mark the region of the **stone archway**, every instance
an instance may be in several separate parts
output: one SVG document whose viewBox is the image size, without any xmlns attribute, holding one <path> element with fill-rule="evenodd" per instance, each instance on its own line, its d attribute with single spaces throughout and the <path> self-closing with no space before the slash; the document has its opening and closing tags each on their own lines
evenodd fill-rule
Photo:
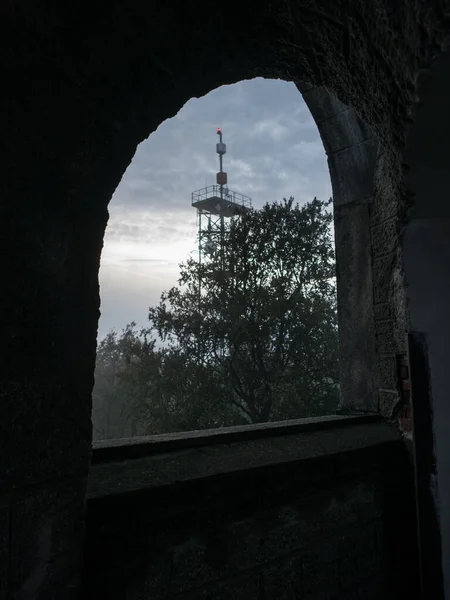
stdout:
<svg viewBox="0 0 450 600">
<path fill-rule="evenodd" d="M 287 79 L 300 85 L 305 81 L 316 88 L 301 88 L 317 123 L 329 156 L 338 223 L 340 278 L 357 279 L 356 289 L 340 285 L 340 318 L 348 327 L 352 321 L 348 302 L 364 324 L 352 341 L 342 338 L 343 376 L 348 381 L 362 342 L 364 346 L 354 383 L 343 388 L 343 407 L 357 411 L 378 410 L 378 388 L 382 387 L 381 407 L 388 415 L 396 401 L 395 378 L 387 365 L 375 373 L 375 352 L 389 363 L 401 343 L 402 285 L 394 298 L 383 291 L 401 270 L 396 252 L 386 260 L 386 246 L 397 248 L 397 222 L 404 203 L 399 146 L 412 99 L 415 69 L 429 60 L 431 49 L 442 37 L 444 18 L 424 1 L 415 9 L 382 3 L 306 5 L 290 0 L 279 3 L 264 2 L 255 9 L 253 2 L 228 3 L 221 6 L 220 23 L 208 2 L 147 5 L 135 3 L 59 5 L 43 10 L 26 4 L 4 7 L 2 68 L 7 100 L 2 122 L 5 161 L 3 165 L 0 236 L 2 264 L 2 324 L 4 356 L 0 366 L 2 404 L 0 408 L 2 466 L 0 480 L 6 492 L 0 518 L 10 523 L 7 550 L 0 550 L 0 581 L 8 579 L 17 598 L 24 589 L 52 597 L 75 597 L 82 542 L 77 529 L 83 518 L 83 501 L 90 455 L 91 429 L 90 413 L 99 301 L 97 276 L 108 203 L 138 144 L 190 99 L 221 85 L 256 76 Z M 46 558 L 46 571 L 34 561 L 39 550 Z M 49 531 L 59 540 L 48 547 Z M 418 26 L 426 16 L 427 30 Z M 391 234 L 384 235 L 388 221 Z"/>
</svg>

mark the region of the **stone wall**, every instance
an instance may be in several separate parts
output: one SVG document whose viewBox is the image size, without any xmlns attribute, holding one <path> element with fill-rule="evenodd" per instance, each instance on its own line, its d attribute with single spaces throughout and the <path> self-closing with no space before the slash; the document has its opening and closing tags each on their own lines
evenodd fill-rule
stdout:
<svg viewBox="0 0 450 600">
<path fill-rule="evenodd" d="M 374 193 L 374 178 L 380 142 L 376 134 L 358 115 L 355 110 L 341 102 L 326 88 L 303 84 L 299 87 L 317 125 L 327 154 L 333 191 L 336 261 L 337 297 L 339 333 L 340 391 L 340 407 L 343 412 L 378 412 L 378 382 L 373 367 L 377 363 L 374 294 L 374 277 L 372 256 L 370 208 Z"/>
<path fill-rule="evenodd" d="M 394 429 L 372 418 L 334 420 L 313 418 L 304 427 L 293 424 L 291 434 L 286 428 L 277 433 L 267 429 L 263 438 L 253 440 L 251 428 L 247 428 L 243 438 L 230 444 L 212 444 L 184 450 L 168 446 L 147 450 L 148 456 L 138 456 L 139 445 L 133 446 L 134 460 L 123 447 L 124 460 L 118 460 L 122 449 L 113 447 L 110 459 L 93 465 L 89 484 L 84 598 L 153 599 L 186 598 L 200 600 L 351 599 L 416 598 L 417 546 L 415 536 L 414 490 L 411 465 L 400 440 Z"/>
<path fill-rule="evenodd" d="M 299 87 L 318 127 L 327 155 L 333 189 L 337 279 L 338 311 L 340 334 L 340 386 L 341 392 L 340 411 L 345 412 L 374 412 L 396 421 L 399 428 L 408 427 L 399 415 L 411 409 L 409 397 L 402 389 L 400 366 L 407 359 L 407 341 L 408 319 L 401 247 L 401 237 L 408 210 L 408 196 L 398 153 L 395 153 L 377 129 L 370 127 L 356 111 L 336 98 L 328 89 L 301 83 Z"/>
<path fill-rule="evenodd" d="M 415 368 L 411 370 L 411 383 L 416 437 L 419 502 L 421 506 L 421 546 L 424 556 L 428 595 L 443 571 L 445 598 L 450 598 L 450 449 L 449 445 L 450 411 L 448 380 L 450 365 L 449 343 L 450 335 L 450 208 L 448 186 L 448 170 L 450 147 L 450 119 L 448 107 L 450 100 L 450 52 L 435 58 L 427 73 L 421 73 L 415 117 L 409 131 L 404 156 L 408 169 L 407 185 L 412 198 L 411 217 L 405 228 L 402 243 L 407 288 L 410 323 L 410 359 Z"/>
</svg>

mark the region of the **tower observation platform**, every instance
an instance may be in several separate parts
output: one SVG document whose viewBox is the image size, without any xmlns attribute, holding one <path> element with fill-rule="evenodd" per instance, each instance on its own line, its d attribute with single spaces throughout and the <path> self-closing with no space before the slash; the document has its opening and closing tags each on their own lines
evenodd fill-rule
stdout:
<svg viewBox="0 0 450 600">
<path fill-rule="evenodd" d="M 216 151 L 219 156 L 220 168 L 216 175 L 216 184 L 207 186 L 191 193 L 192 206 L 197 209 L 198 236 L 198 259 L 200 264 L 220 257 L 220 263 L 222 270 L 224 265 L 224 249 L 228 228 L 225 223 L 232 217 L 239 217 L 251 208 L 251 198 L 235 191 L 230 190 L 227 185 L 227 173 L 223 171 L 223 157 L 226 153 L 226 145 L 223 141 L 221 128 L 216 129 L 220 139 L 216 146 Z"/>
<path fill-rule="evenodd" d="M 227 218 L 237 215 L 242 214 L 246 209 L 251 208 L 252 199 L 249 197 L 219 185 L 214 184 L 192 192 L 192 206 L 203 212 Z"/>
</svg>

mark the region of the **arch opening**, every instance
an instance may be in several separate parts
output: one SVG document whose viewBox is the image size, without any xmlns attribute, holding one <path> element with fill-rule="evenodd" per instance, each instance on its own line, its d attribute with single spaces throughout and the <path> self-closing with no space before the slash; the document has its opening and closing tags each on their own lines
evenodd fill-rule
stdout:
<svg viewBox="0 0 450 600">
<path fill-rule="evenodd" d="M 3 240 L 14 259 L 7 267 L 14 273 L 24 271 L 30 274 L 34 300 L 32 311 L 28 294 L 12 280 L 4 292 L 11 315 L 24 314 L 9 330 L 15 343 L 5 366 L 13 380 L 5 413 L 14 415 L 14 406 L 26 401 L 17 397 L 17 383 L 26 371 L 25 388 L 30 390 L 29 421 L 42 428 L 45 443 L 60 448 L 60 456 L 77 455 L 74 465 L 89 460 L 93 377 L 99 309 L 98 271 L 108 204 L 139 143 L 182 106 L 189 98 L 199 96 L 221 85 L 258 76 L 291 81 L 298 86 L 317 123 L 328 155 L 335 203 L 335 221 L 344 225 L 336 239 L 342 272 L 338 274 L 338 304 L 340 328 L 353 332 L 340 340 L 342 409 L 351 412 L 377 412 L 379 405 L 376 377 L 373 366 L 376 362 L 373 311 L 369 206 L 372 197 L 378 135 L 387 143 L 392 139 L 390 115 L 392 108 L 379 80 L 370 76 L 370 55 L 363 52 L 354 77 L 349 77 L 349 67 L 339 39 L 334 34 L 328 37 L 330 22 L 315 14 L 304 40 L 305 24 L 297 13 L 293 30 L 281 18 L 266 11 L 243 13 L 238 24 L 232 9 L 227 6 L 223 9 L 220 45 L 222 61 L 211 61 L 217 47 L 216 28 L 211 15 L 193 11 L 189 18 L 202 23 L 208 33 L 194 44 L 184 44 L 186 27 L 184 17 L 165 14 L 162 6 L 160 17 L 168 27 L 159 29 L 155 16 L 132 21 L 139 31 L 116 36 L 122 29 L 122 16 L 114 12 L 94 30 L 84 31 L 77 46 L 74 38 L 67 39 L 59 50 L 74 58 L 72 73 L 83 73 L 83 79 L 69 78 L 58 94 L 48 95 L 55 65 L 43 74 L 34 62 L 42 57 L 29 52 L 29 62 L 21 66 L 23 75 L 34 81 L 35 71 L 41 73 L 33 94 L 24 94 L 17 107 L 16 122 L 21 124 L 20 132 L 34 132 L 20 150 L 15 150 L 8 174 L 8 229 Z M 34 399 L 36 395 L 67 398 L 68 408 L 55 414 L 52 429 Z M 29 472 L 26 453 L 19 450 L 10 457 L 25 478 Z M 41 346 L 50 328 L 54 333 L 48 347 Z M 183 48 L 185 60 L 181 66 L 176 48 Z M 311 53 L 309 40 L 314 32 L 315 52 Z M 56 467 L 48 458 L 48 478 Z M 23 164 L 33 164 L 23 179 Z M 27 210 L 27 224 L 22 225 L 22 211 Z M 359 111 L 343 104 L 330 90 Z M 70 421 L 79 422 L 79 427 L 67 427 Z M 48 152 L 39 150 L 43 139 Z M 143 46 L 142 39 L 152 41 Z"/>
<path fill-rule="evenodd" d="M 282 314 L 283 324 L 267 313 L 269 330 L 259 333 L 249 348 L 261 350 L 265 366 L 245 356 L 248 347 L 234 336 L 226 356 L 235 355 L 232 366 L 215 356 L 190 357 L 190 343 L 163 341 L 148 319 L 148 309 L 157 307 L 162 293 L 179 284 L 179 263 L 195 259 L 188 269 L 190 285 L 195 285 L 199 226 L 205 236 L 209 214 L 204 211 L 202 223 L 190 203 L 191 190 L 215 181 L 218 165 L 214 153 L 215 127 L 220 121 L 229 150 L 224 158 L 230 186 L 252 196 L 252 209 L 259 211 L 276 202 L 274 217 L 283 220 L 277 227 L 260 215 L 259 222 L 266 238 L 281 237 L 282 222 L 286 225 L 284 245 L 291 247 L 295 237 L 306 237 L 296 250 L 303 255 L 310 236 L 304 224 L 298 233 L 293 231 L 294 220 L 310 222 L 315 211 L 322 224 L 317 229 L 322 241 L 315 241 L 302 260 L 308 271 L 323 252 L 333 252 L 333 226 L 324 222 L 331 218 L 332 205 L 295 209 L 295 204 L 311 203 L 315 197 L 328 200 L 332 193 L 324 149 L 315 122 L 293 83 L 258 79 L 220 88 L 200 100 L 190 100 L 172 120 L 165 121 L 150 138 L 139 147 L 134 160 L 113 196 L 100 273 L 102 300 L 96 378 L 93 394 L 94 439 L 198 429 L 332 414 L 337 411 L 339 395 L 336 324 L 335 274 L 332 257 L 329 267 L 320 267 L 317 274 L 300 285 L 311 289 L 308 298 L 316 303 L 316 325 L 309 324 L 305 312 L 301 336 L 297 317 L 288 317 L 287 308 Z M 240 218 L 234 221 L 233 255 L 250 252 L 249 258 L 234 267 L 246 271 L 250 260 L 257 260 L 252 271 L 258 284 L 250 288 L 248 275 L 243 275 L 247 291 L 240 329 L 251 326 L 247 308 L 267 294 L 266 274 L 294 257 L 293 250 L 278 250 L 270 268 L 259 268 L 257 248 L 236 239 Z M 224 283 L 220 285 L 228 306 L 215 314 L 216 326 L 197 337 L 199 343 L 217 345 L 221 321 L 229 330 L 238 288 L 233 292 Z M 294 288 L 295 271 L 283 274 L 284 290 L 278 302 L 287 302 Z M 234 372 L 239 379 L 225 392 L 235 400 L 231 403 L 219 393 Z M 189 312 L 183 316 L 194 320 L 198 302 L 187 293 Z M 301 353 L 294 360 L 292 340 L 288 357 L 287 339 L 295 335 Z M 281 200 L 295 196 L 290 220 Z M 330 312 L 319 325 L 319 299 Z M 193 369 L 204 381 L 200 389 L 188 376 Z M 261 414 L 269 386 L 272 399 L 267 413 Z M 215 271 L 221 271 L 213 256 L 203 256 Z M 231 220 L 225 219 L 225 244 L 230 238 Z M 143 336 L 157 344 L 142 346 Z M 262 324 L 262 312 L 251 318 Z M 173 389 L 172 380 L 178 378 L 179 390 Z M 137 321 L 137 327 L 125 329 L 126 324 Z M 282 341 L 280 327 L 287 329 Z M 311 291 L 322 285 L 320 294 Z M 115 328 L 117 337 L 107 333 Z M 303 267 L 297 258 L 297 271 Z M 239 363 L 249 362 L 245 370 Z M 235 394 L 247 390 L 244 397 Z"/>
</svg>

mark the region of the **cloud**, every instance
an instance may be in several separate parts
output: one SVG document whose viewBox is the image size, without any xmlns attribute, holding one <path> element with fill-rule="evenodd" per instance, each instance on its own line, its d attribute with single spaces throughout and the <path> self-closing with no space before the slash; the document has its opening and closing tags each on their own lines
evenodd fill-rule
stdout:
<svg viewBox="0 0 450 600">
<path fill-rule="evenodd" d="M 275 142 L 280 142 L 286 139 L 289 134 L 289 128 L 281 123 L 282 116 L 280 114 L 277 118 L 267 119 L 256 122 L 253 126 L 249 134 L 250 139 L 257 140 L 267 138 Z"/>
<path fill-rule="evenodd" d="M 317 197 L 327 199 L 332 194 L 326 158 L 317 128 L 299 92 L 293 84 L 278 80 L 254 79 L 216 89 L 204 97 L 188 101 L 175 117 L 162 123 L 154 133 L 140 145 L 110 204 L 110 217 L 105 237 L 100 274 L 102 309 L 100 332 L 114 327 L 119 330 L 130 320 L 145 323 L 148 306 L 159 299 L 161 292 L 177 283 L 178 263 L 196 250 L 196 212 L 191 206 L 191 192 L 215 182 L 215 175 L 219 168 L 215 145 L 218 140 L 215 128 L 222 127 L 227 148 L 224 163 L 230 189 L 251 196 L 255 207 L 293 195 L 300 204 Z"/>
</svg>

